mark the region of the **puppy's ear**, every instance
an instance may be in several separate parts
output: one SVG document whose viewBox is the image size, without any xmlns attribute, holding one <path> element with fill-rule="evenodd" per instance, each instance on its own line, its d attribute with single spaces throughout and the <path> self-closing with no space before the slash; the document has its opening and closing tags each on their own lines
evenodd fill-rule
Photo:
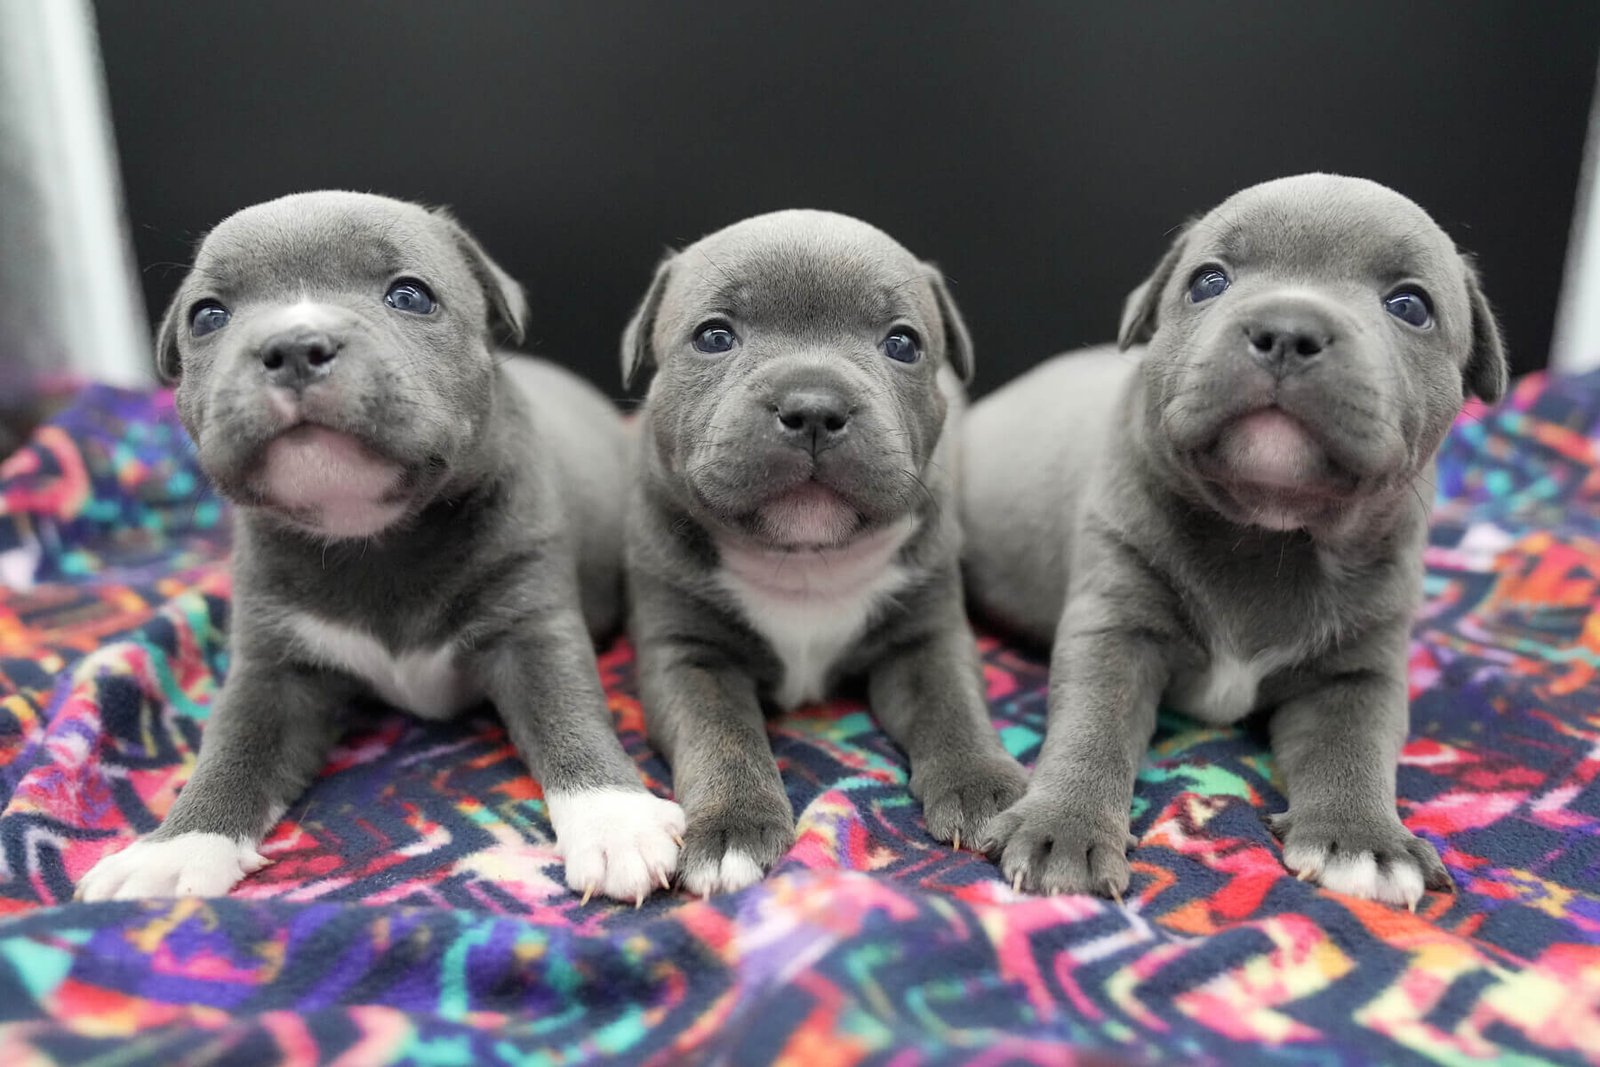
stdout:
<svg viewBox="0 0 1600 1067">
<path fill-rule="evenodd" d="M 621 359 L 622 375 L 625 389 L 632 389 L 646 367 L 652 367 L 658 364 L 652 340 L 656 319 L 677 253 L 669 252 L 659 263 L 646 294 L 623 332 L 621 342 Z"/>
<path fill-rule="evenodd" d="M 1501 331 L 1494 312 L 1485 295 L 1475 260 L 1470 255 L 1462 253 L 1471 308 L 1472 323 L 1472 348 L 1464 372 L 1465 392 L 1491 404 L 1498 401 L 1505 393 L 1509 383 L 1509 370 Z"/>
<path fill-rule="evenodd" d="M 949 293 L 943 274 L 934 264 L 926 263 L 929 283 L 937 303 L 942 320 L 947 360 L 963 384 L 970 384 L 975 374 L 974 352 L 969 332 L 963 318 Z"/>
<path fill-rule="evenodd" d="M 155 341 L 155 365 L 160 378 L 167 384 L 174 384 L 181 376 L 181 358 L 178 346 L 178 338 L 184 311 L 182 304 L 183 296 L 181 289 L 175 294 L 157 327 Z"/>
<path fill-rule="evenodd" d="M 465 258 L 488 303 L 489 313 L 486 328 L 492 340 L 504 339 L 513 344 L 520 343 L 525 335 L 528 307 L 522 287 L 490 258 L 475 238 L 467 231 L 446 207 L 430 208 L 431 213 L 446 224 L 452 241 Z"/>
<path fill-rule="evenodd" d="M 1185 223 L 1179 230 L 1171 245 L 1149 277 L 1132 291 L 1125 300 L 1118 335 L 1118 348 L 1124 351 L 1136 344 L 1148 343 L 1158 326 L 1158 311 L 1162 296 L 1177 264 L 1183 253 L 1191 223 Z"/>
</svg>

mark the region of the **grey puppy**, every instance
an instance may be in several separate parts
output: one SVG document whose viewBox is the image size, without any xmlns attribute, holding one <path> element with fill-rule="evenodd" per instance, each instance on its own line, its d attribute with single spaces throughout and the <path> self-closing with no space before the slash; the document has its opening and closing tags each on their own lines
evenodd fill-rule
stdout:
<svg viewBox="0 0 1600 1067">
<path fill-rule="evenodd" d="M 673 766 L 676 794 L 689 816 L 679 878 L 695 894 L 734 890 L 758 880 L 793 840 L 793 815 L 764 729 L 763 702 L 783 710 L 824 696 L 842 679 L 864 677 L 877 719 L 911 758 L 911 791 L 922 801 L 929 831 L 942 841 L 974 840 L 990 817 L 1022 795 L 1026 780 L 989 723 L 973 636 L 964 615 L 958 568 L 959 535 L 951 480 L 953 421 L 973 359 L 969 337 L 938 272 L 877 229 L 849 217 L 817 211 L 785 211 L 744 220 L 664 260 L 623 340 L 623 367 L 630 383 L 648 365 L 658 368 L 643 411 L 640 472 L 628 523 L 629 578 L 642 700 L 649 731 Z"/>
<path fill-rule="evenodd" d="M 178 381 L 177 406 L 208 477 L 237 507 L 230 670 L 206 728 L 195 772 L 157 830 L 91 868 L 78 887 L 85 900 L 221 894 L 262 863 L 255 847 L 321 767 L 352 697 L 377 695 L 424 718 L 446 718 L 489 698 L 543 787 L 569 887 L 636 902 L 671 874 L 684 821 L 680 808 L 647 792 L 613 732 L 590 637 L 613 629 L 621 615 L 621 545 L 629 447 L 619 414 L 599 392 L 553 365 L 494 352 L 496 331 L 520 338 L 526 308 L 521 290 L 446 213 L 371 195 L 319 191 L 287 197 L 235 213 L 207 236 L 158 333 L 159 369 Z"/>
<path fill-rule="evenodd" d="M 1472 266 L 1422 208 L 1371 181 L 1314 173 L 1245 189 L 1181 232 L 1148 280 L 1127 299 L 1119 345 L 1051 360 L 975 406 L 965 430 L 962 512 L 969 533 L 968 578 L 976 607 L 1039 641 L 1053 640 L 1048 730 L 1026 798 L 994 821 L 987 845 L 1015 884 L 1039 891 L 1119 894 L 1128 886 L 1129 811 L 1137 770 L 1154 729 L 1158 700 L 1216 725 L 1270 709 L 1271 746 L 1287 786 L 1289 809 L 1271 820 L 1291 869 L 1334 890 L 1414 906 L 1424 889 L 1450 885 L 1434 849 L 1404 828 L 1396 812 L 1396 761 L 1408 727 L 1406 647 L 1419 595 L 1435 452 L 1467 394 L 1494 401 L 1508 384 L 1501 338 Z"/>
</svg>

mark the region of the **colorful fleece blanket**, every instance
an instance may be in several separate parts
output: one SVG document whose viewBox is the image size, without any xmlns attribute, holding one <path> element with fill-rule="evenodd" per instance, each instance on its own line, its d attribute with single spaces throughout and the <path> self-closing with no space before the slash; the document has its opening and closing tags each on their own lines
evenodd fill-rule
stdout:
<svg viewBox="0 0 1600 1067">
<path fill-rule="evenodd" d="M 1599 376 L 1525 380 L 1500 409 L 1466 413 L 1443 451 L 1426 592 L 1412 653 L 1413 722 L 1398 781 L 1405 823 L 1437 846 L 1459 890 L 1428 896 L 1418 914 L 1328 893 L 1290 877 L 1260 816 L 1285 804 L 1262 738 L 1166 716 L 1137 786 L 1133 887 L 1123 906 L 1084 897 L 1017 896 L 985 858 L 932 841 L 907 790 L 906 762 L 859 704 L 840 702 L 774 720 L 770 730 L 798 820 L 798 843 L 763 884 L 706 901 L 659 893 L 638 911 L 565 892 L 541 795 L 492 716 L 441 725 L 387 713 L 353 731 L 261 849 L 274 862 L 221 900 L 73 904 L 72 882 L 103 854 L 156 825 L 188 775 L 227 660 L 226 516 L 200 476 L 168 397 L 92 388 L 0 468 L 0 649 L 0 1063 L 436 1065 L 717 1062 L 730 1064 L 1287 1063 L 1600 1063 L 1600 393 Z M 1039 657 L 982 640 L 994 726 L 1019 758 L 1033 759 L 1044 722 L 1046 666 Z M 619 640 L 600 660 L 616 725 L 649 785 L 667 794 L 671 773 L 644 743 L 628 644 Z"/>
</svg>

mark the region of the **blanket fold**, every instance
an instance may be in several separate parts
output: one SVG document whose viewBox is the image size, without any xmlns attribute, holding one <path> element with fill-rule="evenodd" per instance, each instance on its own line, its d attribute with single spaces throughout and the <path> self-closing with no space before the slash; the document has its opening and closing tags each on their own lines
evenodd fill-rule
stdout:
<svg viewBox="0 0 1600 1067">
<path fill-rule="evenodd" d="M 842 701 L 775 719 L 769 729 L 799 822 L 797 843 L 766 882 L 706 901 L 658 893 L 637 910 L 567 893 L 540 792 L 492 715 L 434 724 L 379 709 L 358 720 L 317 781 L 261 846 L 273 863 L 220 900 L 74 904 L 71 885 L 103 854 L 156 825 L 187 778 L 227 660 L 226 510 L 205 486 L 167 395 L 90 388 L 0 468 L 0 1063 L 572 1064 L 593 1062 L 862 1063 L 1600 1063 L 1600 376 L 1525 379 L 1499 409 L 1466 411 L 1442 452 L 1425 595 L 1411 652 L 1412 732 L 1398 776 L 1402 818 L 1437 846 L 1459 889 L 1429 894 L 1416 914 L 1328 893 L 1291 877 L 1261 816 L 1285 804 L 1262 738 L 1166 715 L 1137 785 L 1133 884 L 1124 907 L 1087 897 L 1029 898 L 1012 893 L 986 858 L 934 842 L 907 790 L 905 760 L 858 703 Z M 981 639 L 993 723 L 1011 752 L 1031 763 L 1044 729 L 1046 666 L 1038 653 Z M 668 795 L 671 773 L 645 743 L 627 641 L 603 650 L 600 667 L 618 729 L 648 785 Z"/>
</svg>

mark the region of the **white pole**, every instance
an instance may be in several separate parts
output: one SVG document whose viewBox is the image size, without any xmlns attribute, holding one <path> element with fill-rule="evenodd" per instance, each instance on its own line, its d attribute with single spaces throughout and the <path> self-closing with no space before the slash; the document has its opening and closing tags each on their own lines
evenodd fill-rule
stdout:
<svg viewBox="0 0 1600 1067">
<path fill-rule="evenodd" d="M 1551 366 L 1556 370 L 1574 372 L 1600 367 L 1600 84 L 1592 110 L 1568 250 L 1564 281 L 1552 345 Z"/>
<path fill-rule="evenodd" d="M 0 179 L 0 405 L 23 408 L 43 391 L 83 379 L 136 387 L 153 382 L 150 334 L 128 235 L 97 37 L 88 0 L 0 0 Z"/>
</svg>

